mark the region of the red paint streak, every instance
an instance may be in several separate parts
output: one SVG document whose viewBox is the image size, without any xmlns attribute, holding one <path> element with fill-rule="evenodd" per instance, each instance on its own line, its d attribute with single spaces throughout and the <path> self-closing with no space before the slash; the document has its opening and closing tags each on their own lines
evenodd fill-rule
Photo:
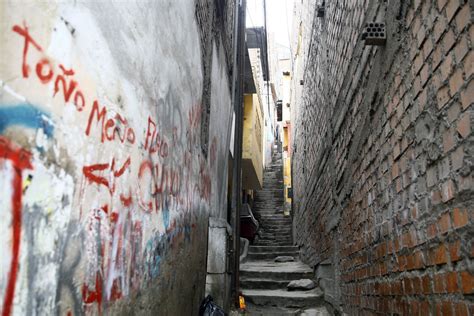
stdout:
<svg viewBox="0 0 474 316">
<path fill-rule="evenodd" d="M 103 133 L 104 127 L 104 121 L 106 114 L 106 108 L 104 107 L 100 108 L 97 100 L 94 100 L 92 108 L 89 117 L 87 127 L 85 133 L 88 137 L 90 133 L 91 124 L 95 113 L 97 122 L 101 122 L 101 128 L 100 126 L 101 134 L 101 142 L 104 142 L 104 131 Z"/>
<path fill-rule="evenodd" d="M 84 108 L 86 103 L 83 93 L 81 92 L 83 91 L 77 90 L 74 97 L 74 103 L 76 107 L 77 111 L 81 112 Z M 79 104 L 79 99 L 81 100 L 81 104 Z"/>
<path fill-rule="evenodd" d="M 131 163 L 131 158 L 129 157 L 125 162 L 123 166 L 116 172 L 113 170 L 115 170 L 115 159 L 113 159 L 112 164 L 112 168 L 111 166 L 112 171 L 114 171 L 114 175 L 116 177 L 120 177 L 125 171 L 128 168 Z"/>
<path fill-rule="evenodd" d="M 23 149 L 17 147 L 11 142 L 7 138 L 0 136 L 0 158 L 3 159 L 10 160 L 15 168 L 21 170 L 28 169 L 32 169 L 31 161 L 31 157 L 32 157 L 31 153 Z"/>
<path fill-rule="evenodd" d="M 12 29 L 15 32 L 24 37 L 25 41 L 24 42 L 23 54 L 22 69 L 22 73 L 24 78 L 28 78 L 29 74 L 30 67 L 27 63 L 27 57 L 29 45 L 31 43 L 38 51 L 42 52 L 42 49 L 39 44 L 36 43 L 29 33 L 28 28 L 24 22 L 23 25 L 23 29 L 22 27 L 18 25 L 14 25 Z"/>
<path fill-rule="evenodd" d="M 46 84 L 52 79 L 54 74 L 52 68 L 51 64 L 47 58 L 42 58 L 36 65 L 36 73 L 41 82 L 41 83 Z M 43 72 L 43 67 L 47 65 L 49 69 L 49 70 L 45 75 Z"/>
<path fill-rule="evenodd" d="M 55 83 L 53 96 L 55 96 L 59 91 L 59 83 L 62 83 L 62 87 L 64 96 L 64 100 L 65 102 L 69 102 L 69 100 L 77 85 L 77 83 L 74 79 L 69 82 L 69 87 L 64 76 L 60 75 L 59 74 L 56 78 Z"/>
<path fill-rule="evenodd" d="M 14 169 L 14 174 L 12 182 L 13 193 L 12 198 L 12 256 L 4 300 L 2 316 L 9 316 L 11 312 L 15 290 L 16 280 L 18 271 L 19 257 L 21 238 L 22 212 L 22 171 L 25 169 L 32 169 L 31 160 L 31 153 L 15 146 L 7 139 L 0 136 L 0 158 L 12 161 Z"/>
<path fill-rule="evenodd" d="M 100 314 L 103 294 L 102 291 L 102 278 L 99 273 L 96 273 L 95 287 L 96 288 L 91 290 L 86 284 L 83 284 L 82 290 L 83 302 L 86 304 L 91 304 L 95 302 L 99 303 L 98 304 Z"/>
<path fill-rule="evenodd" d="M 104 185 L 108 188 L 109 188 L 109 182 L 105 177 L 94 174 L 95 173 L 93 172 L 106 170 L 109 166 L 108 162 L 105 164 L 97 164 L 89 166 L 84 166 L 83 169 L 83 173 L 86 178 L 91 182 Z"/>
<path fill-rule="evenodd" d="M 64 75 L 69 76 L 74 75 L 75 73 L 73 69 L 71 69 L 67 70 L 61 63 L 59 66 L 59 68 L 63 71 Z"/>
<path fill-rule="evenodd" d="M 144 160 L 141 164 L 139 169 L 139 173 L 138 176 L 140 180 L 143 177 L 145 170 L 149 169 L 151 173 L 153 169 L 153 166 L 151 162 L 151 161 L 148 160 Z M 151 201 L 147 202 L 143 201 L 144 199 L 144 197 L 140 195 L 139 197 L 142 204 L 147 207 L 148 210 L 151 210 L 153 205 Z"/>
<path fill-rule="evenodd" d="M 127 207 L 131 206 L 133 201 L 132 195 L 131 193 L 128 197 L 124 196 L 126 195 L 120 194 L 120 199 L 122 203 L 123 206 Z"/>
<path fill-rule="evenodd" d="M 119 170 L 115 171 L 116 166 L 114 158 L 111 164 L 107 163 L 90 165 L 91 166 L 83 166 L 83 174 L 88 180 L 90 182 L 106 186 L 109 190 L 112 195 L 115 191 L 115 181 L 112 181 L 112 186 L 108 179 L 104 176 L 96 173 L 102 171 L 109 169 L 115 179 L 123 175 L 132 162 L 130 156 L 124 163 L 122 167 Z"/>
<path fill-rule="evenodd" d="M 147 150 L 148 148 L 148 144 L 152 142 L 155 136 L 156 130 L 156 124 L 149 116 L 148 118 L 148 124 L 146 136 L 144 149 Z M 153 125 L 153 132 L 151 132 L 151 128 Z M 151 136 L 151 140 L 150 138 Z"/>
<path fill-rule="evenodd" d="M 110 301 L 114 301 L 118 300 L 122 298 L 122 293 L 120 289 L 120 280 L 117 279 L 113 281 L 110 297 Z"/>
</svg>

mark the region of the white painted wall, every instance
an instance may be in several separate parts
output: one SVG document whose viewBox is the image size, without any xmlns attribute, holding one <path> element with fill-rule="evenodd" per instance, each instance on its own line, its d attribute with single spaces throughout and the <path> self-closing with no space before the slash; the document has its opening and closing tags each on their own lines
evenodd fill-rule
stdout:
<svg viewBox="0 0 474 316">
<path fill-rule="evenodd" d="M 167 301 L 171 306 L 184 297 L 195 302 L 204 291 L 208 215 L 226 211 L 227 170 L 231 109 L 225 56 L 213 49 L 211 121 L 208 158 L 203 156 L 200 143 L 201 99 L 203 81 L 200 39 L 194 13 L 194 2 L 185 0 L 135 1 L 0 1 L 0 250 L 4 254 L 0 262 L 0 308 L 9 310 L 12 315 L 35 314 L 95 314 L 106 311 L 134 310 L 133 300 L 145 300 L 144 311 L 169 311 L 172 307 L 152 305 Z M 21 190 L 20 220 L 13 218 L 15 206 L 14 190 Z M 21 187 L 14 183 L 14 172 L 21 173 Z M 158 293 L 154 303 L 140 297 Z M 187 312 L 193 305 L 174 307 Z M 21 149 L 32 156 L 19 157 Z M 29 167 L 22 166 L 20 161 L 29 162 Z M 24 59 L 25 42 L 29 48 Z"/>
</svg>

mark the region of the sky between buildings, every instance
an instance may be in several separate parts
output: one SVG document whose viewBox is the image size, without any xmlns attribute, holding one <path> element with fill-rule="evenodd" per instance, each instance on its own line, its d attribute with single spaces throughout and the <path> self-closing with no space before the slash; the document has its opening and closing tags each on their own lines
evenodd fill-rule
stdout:
<svg viewBox="0 0 474 316">
<path fill-rule="evenodd" d="M 279 46 L 279 51 L 285 51 L 290 52 L 290 40 L 293 14 L 294 0 L 266 0 L 267 14 L 267 25 L 269 34 L 273 33 L 275 37 L 275 41 Z M 264 26 L 264 15 L 263 6 L 264 0 L 247 0 L 247 14 L 246 23 L 247 27 Z"/>
</svg>

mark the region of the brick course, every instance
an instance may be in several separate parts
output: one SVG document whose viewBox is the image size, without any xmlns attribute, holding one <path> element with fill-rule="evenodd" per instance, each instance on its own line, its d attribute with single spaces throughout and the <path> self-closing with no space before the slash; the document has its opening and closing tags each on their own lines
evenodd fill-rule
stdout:
<svg viewBox="0 0 474 316">
<path fill-rule="evenodd" d="M 302 92 L 292 94 L 292 119 L 294 123 L 292 169 L 293 175 L 295 242 L 302 248 L 302 260 L 315 266 L 328 259 L 334 267 L 337 287 L 333 304 L 352 315 L 386 314 L 423 315 L 429 313 L 443 315 L 472 315 L 474 311 L 472 298 L 473 288 L 474 221 L 473 158 L 474 151 L 472 130 L 474 93 L 473 62 L 474 27 L 472 21 L 474 8 L 472 2 L 462 0 L 362 1 L 326 1 L 325 17 L 294 21 L 303 25 L 302 46 L 308 48 L 298 57 L 305 61 L 303 75 L 293 77 L 293 89 L 303 80 Z M 387 44 L 383 47 L 365 46 L 361 36 L 363 25 L 369 21 L 384 21 L 387 29 Z"/>
</svg>

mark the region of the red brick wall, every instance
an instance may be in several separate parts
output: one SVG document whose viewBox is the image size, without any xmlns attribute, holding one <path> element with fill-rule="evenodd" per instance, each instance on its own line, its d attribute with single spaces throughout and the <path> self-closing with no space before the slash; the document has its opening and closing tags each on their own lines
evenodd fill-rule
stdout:
<svg viewBox="0 0 474 316">
<path fill-rule="evenodd" d="M 292 100 L 295 107 L 293 149 L 294 222 L 297 242 L 301 247 L 303 260 L 315 266 L 325 260 L 330 260 L 336 272 L 335 277 L 334 303 L 350 314 L 459 315 L 474 315 L 474 275 L 474 183 L 473 176 L 474 139 L 473 135 L 474 69 L 474 27 L 472 23 L 474 4 L 462 0 L 362 1 L 327 1 L 325 18 L 315 17 L 311 27 L 312 35 L 304 76 L 304 86 L 301 100 Z M 387 44 L 382 47 L 365 46 L 360 37 L 365 21 L 385 21 L 387 25 Z"/>
</svg>

